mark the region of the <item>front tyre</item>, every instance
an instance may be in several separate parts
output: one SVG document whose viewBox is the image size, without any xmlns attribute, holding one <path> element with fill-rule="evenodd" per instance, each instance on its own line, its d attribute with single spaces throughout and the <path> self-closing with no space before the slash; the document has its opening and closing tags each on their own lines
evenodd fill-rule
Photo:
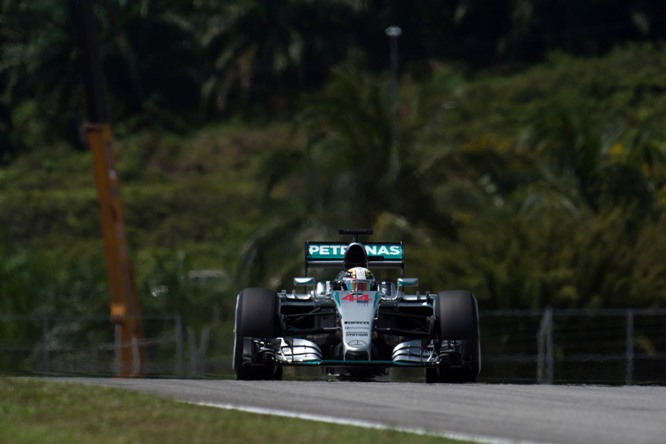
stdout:
<svg viewBox="0 0 666 444">
<path fill-rule="evenodd" d="M 480 341 L 478 307 L 476 299 L 471 292 L 463 290 L 439 292 L 436 307 L 438 340 L 447 340 L 460 342 L 458 353 L 450 357 L 455 359 L 444 360 L 438 369 L 426 369 L 426 382 L 457 382 L 462 383 L 475 381 L 479 374 L 481 365 Z"/>
<path fill-rule="evenodd" d="M 243 366 L 243 338 L 247 337 L 260 338 L 274 338 L 278 336 L 277 295 L 274 291 L 263 288 L 247 288 L 240 292 L 237 299 L 234 335 L 233 368 L 238 380 L 282 379 L 282 368 L 272 363 L 256 366 Z"/>
</svg>

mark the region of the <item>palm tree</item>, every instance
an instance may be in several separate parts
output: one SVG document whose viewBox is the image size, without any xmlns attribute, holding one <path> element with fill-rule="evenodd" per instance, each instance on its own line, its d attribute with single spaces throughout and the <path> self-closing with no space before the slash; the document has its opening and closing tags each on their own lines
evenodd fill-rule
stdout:
<svg viewBox="0 0 666 444">
<path fill-rule="evenodd" d="M 532 144 L 536 147 L 536 152 L 542 155 L 545 174 L 556 178 L 561 183 L 570 183 L 568 193 L 575 193 L 582 197 L 588 206 L 596 211 L 609 204 L 638 204 L 640 211 L 644 213 L 650 210 L 652 202 L 653 187 L 648 176 L 664 165 L 664 155 L 650 140 L 649 127 L 630 131 L 625 123 L 616 118 L 608 118 L 597 116 L 580 109 L 561 109 L 538 124 Z"/>
<path fill-rule="evenodd" d="M 327 78 L 329 67 L 343 60 L 352 41 L 350 33 L 343 30 L 351 27 L 340 27 L 339 23 L 353 23 L 356 2 L 314 2 L 299 0 L 291 0 L 287 2 L 268 2 L 256 0 L 241 2 L 200 2 L 200 8 L 195 18 L 198 41 L 205 52 L 210 68 L 208 76 L 203 85 L 202 96 L 208 107 L 222 112 L 241 104 L 246 111 L 256 104 L 273 109 L 278 109 L 293 101 L 300 91 L 312 85 L 320 85 Z"/>
<path fill-rule="evenodd" d="M 296 140 L 306 139 L 302 146 L 286 146 L 268 156 L 260 173 L 265 185 L 264 213 L 271 214 L 271 221 L 247 244 L 239 268 L 244 282 L 275 279 L 280 280 L 287 270 L 292 271 L 300 267 L 301 262 L 284 261 L 284 257 L 298 257 L 304 241 L 314 234 L 324 239 L 337 237 L 336 228 L 347 226 L 374 226 L 380 234 L 405 233 L 409 231 L 430 229 L 454 239 L 457 233 L 445 208 L 437 206 L 433 198 L 434 180 L 422 171 L 417 140 L 426 121 L 420 117 L 429 103 L 424 97 L 434 100 L 431 94 L 423 92 L 421 99 L 414 98 L 414 110 L 404 107 L 401 114 L 394 120 L 389 83 L 337 70 L 335 80 L 322 94 L 315 97 L 297 121 Z M 269 251 L 280 251 L 276 259 L 270 259 Z M 267 278 L 269 268 L 273 271 L 272 278 Z"/>
<path fill-rule="evenodd" d="M 4 80 L 0 89 L 0 107 L 7 110 L 2 117 L 9 133 L 8 137 L 13 146 L 6 155 L 11 156 L 33 145 L 63 139 L 62 134 L 66 134 L 74 144 L 78 145 L 78 82 L 75 66 L 72 62 L 75 46 L 65 4 L 38 0 L 27 5 L 21 2 L 2 2 L 2 21 L 0 28 L 0 79 Z"/>
</svg>

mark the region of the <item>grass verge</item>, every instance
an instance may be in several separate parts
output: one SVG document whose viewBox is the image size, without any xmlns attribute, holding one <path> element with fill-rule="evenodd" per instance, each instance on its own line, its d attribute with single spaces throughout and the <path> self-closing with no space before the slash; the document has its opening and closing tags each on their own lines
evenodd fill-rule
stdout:
<svg viewBox="0 0 666 444">
<path fill-rule="evenodd" d="M 158 443 L 162 444 L 173 443 L 311 443 L 315 442 L 338 443 L 448 443 L 459 442 L 442 438 L 417 435 L 390 430 L 374 430 L 272 416 L 246 413 L 186 404 L 171 399 L 124 390 L 63 383 L 0 377 L 0 427 L 3 442 L 20 443 Z"/>
</svg>

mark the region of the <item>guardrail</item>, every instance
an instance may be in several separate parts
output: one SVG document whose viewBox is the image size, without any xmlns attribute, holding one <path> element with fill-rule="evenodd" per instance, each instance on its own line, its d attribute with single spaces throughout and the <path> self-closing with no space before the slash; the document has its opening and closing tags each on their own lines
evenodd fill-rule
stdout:
<svg viewBox="0 0 666 444">
<path fill-rule="evenodd" d="M 518 310 L 484 311 L 480 313 L 483 362 L 480 381 L 553 384 L 570 383 L 603 384 L 666 384 L 666 309 L 556 310 L 547 308 L 543 310 Z M 33 316 L 0 316 L 0 374 L 77 375 L 113 376 L 117 367 L 119 350 L 114 327 L 107 316 L 76 316 L 37 315 Z M 198 346 L 191 333 L 186 331 L 181 315 L 144 315 L 144 340 L 138 345 L 144 355 L 143 374 L 148 377 L 230 377 L 230 357 L 233 327 L 228 324 L 211 328 L 210 337 L 215 337 L 207 347 Z"/>
</svg>

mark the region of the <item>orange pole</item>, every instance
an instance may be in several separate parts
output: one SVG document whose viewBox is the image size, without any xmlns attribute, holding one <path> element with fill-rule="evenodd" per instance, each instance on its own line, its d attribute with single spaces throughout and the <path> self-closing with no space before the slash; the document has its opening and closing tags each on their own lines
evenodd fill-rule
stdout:
<svg viewBox="0 0 666 444">
<path fill-rule="evenodd" d="M 142 372 L 142 354 L 140 345 L 143 337 L 140 304 L 135 282 L 132 263 L 128 252 L 123 207 L 120 194 L 118 171 L 116 167 L 110 124 L 88 124 L 87 129 L 87 138 L 92 154 L 100 211 L 100 216 L 105 252 L 108 286 L 111 298 L 111 320 L 121 326 L 118 361 L 117 376 L 124 377 L 140 376 Z"/>
<path fill-rule="evenodd" d="M 111 129 L 104 95 L 103 74 L 96 43 L 92 5 L 91 0 L 70 0 L 70 6 L 77 28 L 88 112 L 87 141 L 92 153 L 94 170 L 100 208 L 100 216 L 105 252 L 108 286 L 111 299 L 111 319 L 116 325 L 116 337 L 118 349 L 116 375 L 120 377 L 135 377 L 141 375 L 143 359 L 142 348 L 143 332 L 139 297 L 136 287 L 132 264 L 128 252 L 123 210 L 119 186 L 119 176 L 115 161 Z"/>
</svg>

